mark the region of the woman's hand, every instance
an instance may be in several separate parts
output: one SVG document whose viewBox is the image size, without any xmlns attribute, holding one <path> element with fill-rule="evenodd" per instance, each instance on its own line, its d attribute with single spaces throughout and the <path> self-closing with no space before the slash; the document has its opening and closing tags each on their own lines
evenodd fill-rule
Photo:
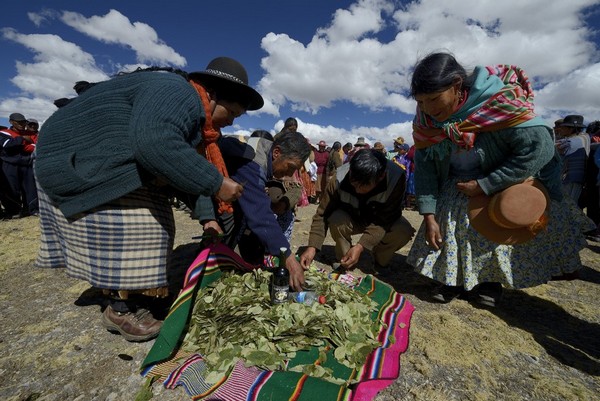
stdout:
<svg viewBox="0 0 600 401">
<path fill-rule="evenodd" d="M 207 220 L 203 225 L 203 237 L 208 237 L 204 240 L 211 242 L 215 242 L 215 243 L 220 241 L 220 234 L 223 234 L 223 230 L 217 222 L 216 220 Z"/>
<path fill-rule="evenodd" d="M 468 197 L 472 197 L 484 194 L 484 193 L 479 184 L 476 180 L 472 180 L 464 182 L 460 182 L 456 184 L 456 188 L 461 192 L 468 196 Z"/>
<path fill-rule="evenodd" d="M 222 184 L 219 190 L 216 195 L 220 200 L 227 202 L 231 202 L 236 200 L 240 198 L 242 194 L 243 190 L 243 186 L 228 177 L 224 177 Z"/>
<path fill-rule="evenodd" d="M 443 241 L 439 225 L 435 219 L 435 215 L 431 214 L 425 214 L 424 219 L 426 228 L 425 235 L 426 243 L 430 246 L 436 250 L 439 250 L 441 245 Z"/>
</svg>

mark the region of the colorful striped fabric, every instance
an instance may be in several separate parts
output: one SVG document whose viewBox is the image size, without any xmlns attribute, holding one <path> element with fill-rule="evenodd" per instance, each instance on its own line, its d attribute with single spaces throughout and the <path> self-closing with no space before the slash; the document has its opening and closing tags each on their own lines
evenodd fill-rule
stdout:
<svg viewBox="0 0 600 401">
<path fill-rule="evenodd" d="M 372 315 L 373 320 L 381 323 L 378 338 L 383 345 L 369 355 L 360 369 L 351 369 L 337 362 L 331 353 L 322 367 L 333 369 L 336 377 L 344 377 L 356 383 L 351 385 L 341 385 L 293 371 L 267 371 L 254 367 L 245 367 L 243 362 L 239 362 L 229 375 L 215 384 L 209 384 L 203 380 L 206 368 L 201 355 L 181 352 L 178 348 L 193 306 L 193 299 L 198 289 L 218 279 L 223 269 L 234 269 L 246 271 L 256 268 L 245 262 L 229 248 L 220 243 L 203 250 L 189 268 L 183 289 L 171 308 L 158 338 L 142 364 L 142 374 L 147 377 L 154 377 L 162 381 L 166 388 L 184 387 L 193 400 L 259 401 L 276 400 L 363 401 L 372 400 L 380 391 L 394 382 L 400 372 L 400 356 L 408 347 L 409 325 L 414 307 L 401 295 L 388 285 L 370 276 L 366 276 L 354 289 L 368 295 L 380 306 Z M 319 351 L 316 347 L 299 353 L 288 362 L 288 368 L 318 361 Z"/>
<path fill-rule="evenodd" d="M 468 149 L 472 147 L 478 132 L 494 131 L 516 126 L 535 117 L 533 102 L 534 92 L 528 77 L 522 69 L 513 65 L 498 65 L 484 67 L 490 76 L 498 76 L 505 86 L 462 121 L 445 123 L 440 128 L 432 118 L 418 109 L 413 122 L 413 137 L 416 148 L 421 149 L 449 139 L 463 147 Z"/>
</svg>

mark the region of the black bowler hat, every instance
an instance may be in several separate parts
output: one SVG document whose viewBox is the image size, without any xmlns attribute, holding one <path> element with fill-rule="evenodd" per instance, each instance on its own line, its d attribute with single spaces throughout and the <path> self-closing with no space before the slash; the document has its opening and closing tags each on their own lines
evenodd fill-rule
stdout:
<svg viewBox="0 0 600 401">
<path fill-rule="evenodd" d="M 9 120 L 18 122 L 22 122 L 26 121 L 26 118 L 20 113 L 13 113 L 9 115 Z"/>
<path fill-rule="evenodd" d="M 264 105 L 264 101 L 262 97 L 258 92 L 248 85 L 248 77 L 246 69 L 237 61 L 228 57 L 219 57 L 212 60 L 207 66 L 205 71 L 193 72 L 189 74 L 189 78 L 213 85 L 216 90 L 222 87 L 234 89 L 240 96 L 240 103 L 246 106 L 247 110 L 258 110 Z"/>
<path fill-rule="evenodd" d="M 579 115 L 569 115 L 565 117 L 564 116 L 563 122 L 559 125 L 562 127 L 569 127 L 584 128 L 587 126 L 582 122 L 584 121 L 583 116 Z"/>
</svg>

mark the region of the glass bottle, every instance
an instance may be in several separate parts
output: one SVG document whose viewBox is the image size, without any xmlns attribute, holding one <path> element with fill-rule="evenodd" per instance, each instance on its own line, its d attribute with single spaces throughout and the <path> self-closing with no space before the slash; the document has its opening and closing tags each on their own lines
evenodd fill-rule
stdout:
<svg viewBox="0 0 600 401">
<path fill-rule="evenodd" d="M 285 263 L 287 248 L 283 247 L 280 249 L 280 253 L 278 263 L 278 267 L 274 271 L 272 276 L 271 289 L 271 303 L 275 305 L 287 302 L 289 294 L 289 272 L 286 267 Z"/>
</svg>

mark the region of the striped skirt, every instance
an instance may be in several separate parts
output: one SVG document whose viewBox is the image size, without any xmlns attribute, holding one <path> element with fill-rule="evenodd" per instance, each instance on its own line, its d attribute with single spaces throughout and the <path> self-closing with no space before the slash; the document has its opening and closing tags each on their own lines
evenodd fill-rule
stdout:
<svg viewBox="0 0 600 401">
<path fill-rule="evenodd" d="M 93 287 L 116 290 L 137 290 L 167 286 L 167 264 L 173 249 L 175 228 L 173 212 L 166 196 L 150 188 L 141 188 L 123 197 L 91 210 L 67 219 L 38 185 L 40 212 L 41 243 L 36 266 L 46 268 L 66 267 L 68 275 L 78 279 L 87 280 Z"/>
</svg>

